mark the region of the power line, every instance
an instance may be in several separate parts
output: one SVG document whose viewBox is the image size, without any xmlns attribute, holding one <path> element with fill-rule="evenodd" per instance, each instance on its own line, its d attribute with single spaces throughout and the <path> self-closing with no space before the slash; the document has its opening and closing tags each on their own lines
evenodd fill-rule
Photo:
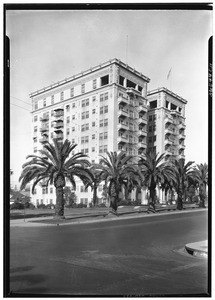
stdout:
<svg viewBox="0 0 215 300">
<path fill-rule="evenodd" d="M 16 106 L 29 112 L 31 112 L 31 110 L 29 110 L 20 106 L 13 103 L 9 103 L 12 105 Z"/>
<path fill-rule="evenodd" d="M 22 100 L 16 97 L 12 96 L 11 97 L 20 101 L 31 106 L 31 104 L 29 104 L 29 103 Z"/>
</svg>

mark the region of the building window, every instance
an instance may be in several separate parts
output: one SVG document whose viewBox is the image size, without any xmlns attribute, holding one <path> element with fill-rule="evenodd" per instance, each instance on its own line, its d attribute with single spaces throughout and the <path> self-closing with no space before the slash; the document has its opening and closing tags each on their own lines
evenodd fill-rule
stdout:
<svg viewBox="0 0 215 300">
<path fill-rule="evenodd" d="M 149 126 L 149 132 L 152 132 L 152 126 Z"/>
<path fill-rule="evenodd" d="M 38 119 L 38 116 L 36 116 L 38 115 L 34 116 L 34 121 L 35 123 Z"/>
<path fill-rule="evenodd" d="M 72 139 L 72 144 L 75 144 L 75 139 Z"/>
<path fill-rule="evenodd" d="M 85 84 L 82 84 L 81 87 L 81 92 L 82 94 L 85 93 Z"/>
<path fill-rule="evenodd" d="M 107 113 L 108 113 L 108 106 L 103 106 L 105 107 L 100 107 L 100 114 Z"/>
<path fill-rule="evenodd" d="M 96 100 L 96 96 L 93 96 L 92 99 L 93 102 L 97 101 Z"/>
<path fill-rule="evenodd" d="M 72 115 L 72 120 L 75 120 L 75 115 Z"/>
<path fill-rule="evenodd" d="M 36 153 L 37 151 L 37 147 L 34 147 L 33 152 Z"/>
<path fill-rule="evenodd" d="M 104 120 L 100 120 L 100 127 L 103 127 Z"/>
<path fill-rule="evenodd" d="M 103 147 L 104 151 L 105 154 L 107 151 L 107 145 L 104 145 L 104 149 Z"/>
<path fill-rule="evenodd" d="M 67 124 L 70 123 L 70 117 L 68 115 L 67 120 Z"/>
<path fill-rule="evenodd" d="M 99 136 L 99 140 L 103 140 L 103 133 L 100 133 Z"/>
<path fill-rule="evenodd" d="M 95 134 L 93 134 L 92 137 L 92 139 L 95 139 Z"/>
<path fill-rule="evenodd" d="M 43 106 L 46 107 L 46 99 L 43 99 Z"/>
<path fill-rule="evenodd" d="M 103 146 L 99 146 L 99 153 L 102 153 L 103 151 Z"/>
<path fill-rule="evenodd" d="M 88 154 L 89 153 L 89 149 L 87 147 L 84 151 L 85 154 Z"/>
<path fill-rule="evenodd" d="M 82 107 L 89 106 L 89 99 L 85 99 L 83 100 L 82 101 Z"/>
<path fill-rule="evenodd" d="M 93 81 L 93 89 L 96 89 L 97 87 L 97 80 L 95 78 Z"/>
<path fill-rule="evenodd" d="M 69 112 L 70 110 L 70 106 L 68 105 L 66 105 L 66 111 Z"/>
<path fill-rule="evenodd" d="M 34 109 L 37 110 L 38 108 L 38 102 L 35 102 Z"/>
<path fill-rule="evenodd" d="M 95 114 L 96 113 L 96 109 L 93 109 L 92 112 L 92 114 Z"/>
<path fill-rule="evenodd" d="M 102 102 L 106 100 L 108 100 L 108 92 L 105 93 L 101 94 L 100 95 L 100 102 Z"/>
<path fill-rule="evenodd" d="M 92 147 L 92 152 L 95 152 L 95 147 Z"/>
<path fill-rule="evenodd" d="M 34 138 L 34 143 L 38 142 L 37 141 L 37 137 Z"/>
<path fill-rule="evenodd" d="M 104 139 L 107 139 L 108 137 L 108 133 L 106 132 L 104 132 Z"/>
<path fill-rule="evenodd" d="M 103 86 L 109 84 L 109 75 L 105 75 L 107 76 L 104 76 L 100 78 L 101 82 L 101 86 Z"/>
<path fill-rule="evenodd" d="M 76 102 L 72 103 L 72 108 L 75 108 L 75 103 Z"/>
<path fill-rule="evenodd" d="M 89 123 L 85 123 L 87 124 L 83 124 L 81 127 L 81 131 L 85 131 L 89 130 Z"/>
<path fill-rule="evenodd" d="M 70 130 L 71 129 L 67 128 L 66 133 L 68 136 L 70 134 Z"/>
<path fill-rule="evenodd" d="M 71 88 L 70 91 L 70 97 L 73 98 L 74 96 L 74 88 Z"/>
<path fill-rule="evenodd" d="M 152 121 L 152 115 L 149 116 L 149 121 Z"/>
<path fill-rule="evenodd" d="M 34 132 L 37 132 L 37 126 L 34 126 Z"/>
<path fill-rule="evenodd" d="M 50 188 L 50 192 L 52 195 L 53 191 L 53 188 L 51 186 Z"/>
<path fill-rule="evenodd" d="M 85 119 L 89 118 L 89 111 L 84 112 L 82 113 L 82 117 L 80 118 Z"/>
<path fill-rule="evenodd" d="M 75 130 L 75 127 L 72 127 L 72 132 L 76 131 Z"/>
<path fill-rule="evenodd" d="M 51 116 L 54 116 L 54 110 L 51 110 Z"/>
<path fill-rule="evenodd" d="M 108 119 L 104 119 L 104 127 L 108 126 Z"/>
<path fill-rule="evenodd" d="M 92 127 L 95 127 L 95 122 L 92 122 Z"/>
<path fill-rule="evenodd" d="M 54 104 L 54 95 L 51 95 L 51 104 Z"/>
<path fill-rule="evenodd" d="M 63 90 L 60 94 L 60 99 L 61 101 L 64 100 L 64 94 Z"/>
</svg>

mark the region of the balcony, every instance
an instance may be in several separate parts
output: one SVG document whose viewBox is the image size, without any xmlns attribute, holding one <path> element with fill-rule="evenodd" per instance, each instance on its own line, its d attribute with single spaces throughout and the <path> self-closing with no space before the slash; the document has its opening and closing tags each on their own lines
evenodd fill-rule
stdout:
<svg viewBox="0 0 215 300">
<path fill-rule="evenodd" d="M 172 134 L 173 132 L 172 133 L 172 129 L 169 125 L 169 127 L 166 127 L 164 131 L 166 135 L 167 134 Z"/>
<path fill-rule="evenodd" d="M 180 112 L 175 110 L 172 110 L 170 111 L 171 115 L 176 115 L 181 116 L 181 113 Z"/>
<path fill-rule="evenodd" d="M 178 128 L 181 129 L 185 129 L 186 127 L 187 126 L 183 123 L 179 123 L 179 124 Z"/>
<path fill-rule="evenodd" d="M 142 105 L 141 105 L 137 107 L 137 110 L 140 114 L 142 112 L 143 113 L 147 113 L 147 107 L 146 107 Z"/>
<path fill-rule="evenodd" d="M 117 125 L 117 129 L 120 130 L 128 130 L 128 125 L 124 124 L 126 123 L 121 122 Z"/>
<path fill-rule="evenodd" d="M 44 136 L 38 141 L 43 144 L 43 143 L 47 143 L 49 140 L 47 136 Z"/>
<path fill-rule="evenodd" d="M 185 145 L 182 143 L 183 144 L 179 144 L 179 149 L 185 149 Z"/>
<path fill-rule="evenodd" d="M 179 133 L 179 140 L 184 140 L 185 138 L 185 134 L 183 133 Z"/>
<path fill-rule="evenodd" d="M 138 148 L 146 148 L 146 142 L 144 141 L 139 141 L 138 144 Z"/>
<path fill-rule="evenodd" d="M 64 125 L 63 121 L 59 120 L 61 121 L 56 121 L 53 127 L 55 128 L 55 129 L 64 127 Z"/>
<path fill-rule="evenodd" d="M 61 132 L 59 133 L 54 133 L 53 138 L 56 139 L 60 140 L 63 139 L 63 133 Z"/>
<path fill-rule="evenodd" d="M 165 123 L 168 124 L 169 122 L 169 124 L 173 123 L 173 117 L 169 115 L 166 115 L 165 118 Z"/>
<path fill-rule="evenodd" d="M 143 118 L 139 118 L 137 122 L 138 124 L 139 125 L 143 125 L 147 124 L 147 118 L 141 117 Z"/>
<path fill-rule="evenodd" d="M 129 117 L 129 113 L 125 110 L 121 108 L 120 108 L 118 112 L 118 117 L 125 117 L 123 118 Z"/>
<path fill-rule="evenodd" d="M 165 139 L 164 144 L 167 145 L 172 145 L 172 141 L 169 139 Z"/>
<path fill-rule="evenodd" d="M 54 117 L 57 118 L 65 116 L 64 115 L 64 110 L 61 108 L 57 108 L 59 109 L 55 109 L 54 112 Z"/>
<path fill-rule="evenodd" d="M 49 120 L 49 115 L 47 114 L 43 114 L 41 118 L 40 116 L 40 121 L 44 122 Z"/>
<path fill-rule="evenodd" d="M 130 102 L 129 99 L 126 98 L 122 96 L 118 97 L 118 104 L 129 105 Z"/>
<path fill-rule="evenodd" d="M 124 136 L 120 136 L 117 138 L 117 142 L 120 143 L 124 143 L 124 144 L 128 143 L 128 138 Z"/>
<path fill-rule="evenodd" d="M 166 150 L 165 148 L 165 155 L 172 155 L 171 148 L 169 146 Z"/>
<path fill-rule="evenodd" d="M 44 125 L 46 126 L 42 126 L 40 129 L 40 132 L 44 132 L 49 130 L 49 126 L 48 125 Z"/>
<path fill-rule="evenodd" d="M 147 131 L 143 129 L 138 131 L 139 136 L 146 136 L 147 135 Z"/>
</svg>

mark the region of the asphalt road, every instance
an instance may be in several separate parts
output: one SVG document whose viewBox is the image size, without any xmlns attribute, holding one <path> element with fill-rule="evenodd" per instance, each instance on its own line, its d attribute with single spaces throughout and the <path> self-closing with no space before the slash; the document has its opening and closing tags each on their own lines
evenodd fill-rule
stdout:
<svg viewBox="0 0 215 300">
<path fill-rule="evenodd" d="M 208 282 L 207 259 L 190 256 L 182 251 L 186 244 L 201 241 L 207 239 L 207 211 L 193 211 L 185 213 L 164 215 L 125 220 L 120 220 L 100 223 L 59 226 L 22 228 L 24 227 L 13 227 L 10 231 L 10 292 L 34 295 L 43 294 L 49 294 L 93 296 L 111 296 L 178 295 L 205 295 L 208 290 Z"/>
</svg>

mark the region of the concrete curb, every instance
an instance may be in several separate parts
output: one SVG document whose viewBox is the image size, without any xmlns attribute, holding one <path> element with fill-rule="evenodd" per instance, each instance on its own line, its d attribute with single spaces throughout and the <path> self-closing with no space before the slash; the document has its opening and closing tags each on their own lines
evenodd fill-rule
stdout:
<svg viewBox="0 0 215 300">
<path fill-rule="evenodd" d="M 191 255 L 197 257 L 208 257 L 208 241 L 206 240 L 207 241 L 202 241 L 194 243 L 190 243 L 185 245 L 185 250 Z"/>
<path fill-rule="evenodd" d="M 192 210 L 173 211 L 169 212 L 171 211 L 165 212 L 148 214 L 143 212 L 142 213 L 137 211 L 132 213 L 128 212 L 129 213 L 122 213 L 118 215 L 120 216 L 112 216 L 108 215 L 108 217 L 106 216 L 104 217 L 101 213 L 101 219 L 86 220 L 85 221 L 83 215 L 80 220 L 76 220 L 79 219 L 75 217 L 76 221 L 71 219 L 71 221 L 66 223 L 55 224 L 39 223 L 33 221 L 42 220 L 49 220 L 53 218 L 54 217 L 45 217 L 26 219 L 26 222 L 22 219 L 16 220 L 11 220 L 10 222 L 10 226 L 13 227 L 38 227 L 57 226 L 76 225 L 80 224 L 93 223 L 105 222 L 114 221 L 124 220 L 128 219 L 148 217 L 154 217 L 164 215 L 188 213 L 194 213 L 200 211 L 205 211 L 205 209 L 200 209 L 196 210 L 190 209 Z M 91 216 L 93 215 L 89 216 L 87 217 L 93 217 Z"/>
</svg>

